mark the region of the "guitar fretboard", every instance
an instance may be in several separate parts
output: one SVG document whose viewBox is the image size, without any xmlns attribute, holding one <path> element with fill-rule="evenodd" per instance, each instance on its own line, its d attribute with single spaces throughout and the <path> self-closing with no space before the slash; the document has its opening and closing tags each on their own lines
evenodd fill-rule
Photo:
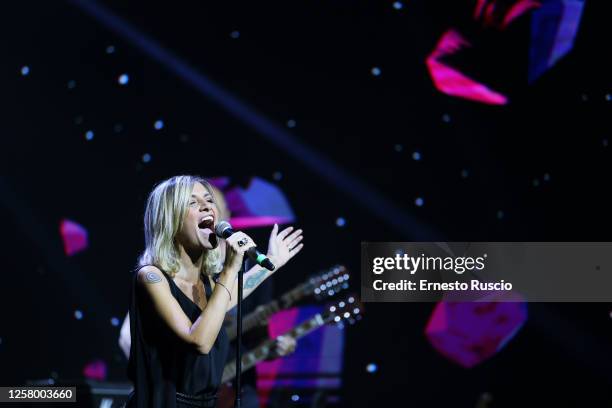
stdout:
<svg viewBox="0 0 612 408">
<path fill-rule="evenodd" d="M 275 346 L 275 340 L 267 340 L 259 346 L 243 355 L 241 360 L 242 366 L 242 372 L 251 368 L 257 363 L 266 359 Z M 305 321 L 283 335 L 289 335 L 297 339 L 298 339 L 304 336 L 329 322 L 329 316 L 327 318 L 320 314 L 316 314 L 315 316 Z M 223 371 L 222 382 L 227 382 L 233 379 L 236 374 L 236 365 L 234 361 L 226 365 Z"/>
<path fill-rule="evenodd" d="M 270 316 L 282 309 L 288 308 L 309 294 L 307 290 L 307 284 L 302 284 L 281 296 L 280 303 L 276 301 L 273 301 L 261 307 L 245 316 L 242 321 L 243 333 L 248 331 L 257 326 L 265 324 Z M 236 324 L 232 324 L 227 330 L 227 334 L 230 341 L 233 341 L 237 336 L 237 328 Z"/>
</svg>

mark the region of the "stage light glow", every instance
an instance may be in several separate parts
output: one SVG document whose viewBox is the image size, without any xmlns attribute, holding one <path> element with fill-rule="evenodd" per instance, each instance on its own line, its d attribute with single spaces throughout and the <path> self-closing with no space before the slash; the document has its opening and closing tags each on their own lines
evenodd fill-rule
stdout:
<svg viewBox="0 0 612 408">
<path fill-rule="evenodd" d="M 418 161 L 421 159 L 421 155 L 420 152 L 416 151 L 414 151 L 412 156 L 413 160 Z"/>
<path fill-rule="evenodd" d="M 110 321 L 111 321 L 111 325 L 116 327 L 119 326 L 120 322 L 118 318 L 116 317 L 112 317 Z"/>
<path fill-rule="evenodd" d="M 415 199 L 415 205 L 419 207 L 423 206 L 424 202 L 423 198 L 419 197 Z"/>
<path fill-rule="evenodd" d="M 21 75 L 26 76 L 29 74 L 30 70 L 31 69 L 27 66 L 23 66 L 21 69 Z"/>
<path fill-rule="evenodd" d="M 115 51 L 115 47 L 112 45 L 110 45 L 106 47 L 106 53 L 109 54 L 113 54 Z"/>
<path fill-rule="evenodd" d="M 336 225 L 339 227 L 344 227 L 346 224 L 346 220 L 342 217 L 338 217 L 336 220 Z"/>
<path fill-rule="evenodd" d="M 143 153 L 142 159 L 143 163 L 148 163 L 150 162 L 152 157 L 151 156 L 149 153 L 145 153 L 144 155 Z"/>
<path fill-rule="evenodd" d="M 291 119 L 287 121 L 287 127 L 290 128 L 295 128 L 296 126 L 296 121 L 292 119 Z"/>
<path fill-rule="evenodd" d="M 74 316 L 77 320 L 81 320 L 83 318 L 83 314 L 82 311 L 78 310 L 75 310 L 74 315 Z"/>
<path fill-rule="evenodd" d="M 164 124 L 163 120 L 156 120 L 154 123 L 154 127 L 156 130 L 160 130 L 164 128 Z"/>
<path fill-rule="evenodd" d="M 378 67 L 373 67 L 371 70 L 372 75 L 375 76 L 380 76 L 381 74 L 381 69 Z"/>
<path fill-rule="evenodd" d="M 127 85 L 129 81 L 129 75 L 124 73 L 125 74 L 121 74 L 118 79 L 118 83 L 121 85 Z"/>
<path fill-rule="evenodd" d="M 395 1 L 393 4 L 393 8 L 396 10 L 401 10 L 403 7 L 403 3 L 402 3 L 399 1 Z"/>
<path fill-rule="evenodd" d="M 366 366 L 366 371 L 369 373 L 374 373 L 376 372 L 378 368 L 376 364 L 375 363 L 371 363 Z"/>
<path fill-rule="evenodd" d="M 86 140 L 90 141 L 91 140 L 94 138 L 94 132 L 90 130 L 88 130 L 85 134 L 85 136 Z"/>
<path fill-rule="evenodd" d="M 234 39 L 238 39 L 240 36 L 240 32 L 236 30 L 235 30 L 230 33 L 230 37 Z"/>
</svg>

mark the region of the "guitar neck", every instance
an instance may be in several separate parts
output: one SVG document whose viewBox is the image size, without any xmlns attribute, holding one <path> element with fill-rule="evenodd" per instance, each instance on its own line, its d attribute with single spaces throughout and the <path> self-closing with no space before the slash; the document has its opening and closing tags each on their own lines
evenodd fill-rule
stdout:
<svg viewBox="0 0 612 408">
<path fill-rule="evenodd" d="M 275 345 L 275 340 L 267 340 L 259 346 L 243 355 L 241 360 L 243 372 L 251 368 L 261 361 L 265 360 L 274 349 Z M 327 323 L 327 322 L 322 315 L 318 313 L 313 317 L 302 323 L 284 334 L 294 337 L 296 340 L 306 335 Z M 227 382 L 233 379 L 236 374 L 236 366 L 235 362 L 230 362 L 225 366 L 222 378 L 222 382 Z"/>
<path fill-rule="evenodd" d="M 244 317 L 242 323 L 243 333 L 248 331 L 266 322 L 269 317 L 280 310 L 288 308 L 306 296 L 304 288 L 304 284 L 302 284 L 281 296 L 280 305 L 278 301 L 273 301 L 261 307 Z M 237 327 L 234 323 L 230 328 L 227 329 L 227 334 L 230 341 L 233 341 L 237 336 Z"/>
</svg>

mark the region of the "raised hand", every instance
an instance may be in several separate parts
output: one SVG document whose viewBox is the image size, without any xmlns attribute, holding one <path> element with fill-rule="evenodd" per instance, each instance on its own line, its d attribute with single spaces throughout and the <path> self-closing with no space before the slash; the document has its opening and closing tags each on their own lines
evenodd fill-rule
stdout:
<svg viewBox="0 0 612 408">
<path fill-rule="evenodd" d="M 300 243 L 303 238 L 301 229 L 294 231 L 294 227 L 289 227 L 280 232 L 277 224 L 275 224 L 272 230 L 269 241 L 267 256 L 275 266 L 277 269 L 283 266 L 303 248 L 304 244 Z"/>
</svg>

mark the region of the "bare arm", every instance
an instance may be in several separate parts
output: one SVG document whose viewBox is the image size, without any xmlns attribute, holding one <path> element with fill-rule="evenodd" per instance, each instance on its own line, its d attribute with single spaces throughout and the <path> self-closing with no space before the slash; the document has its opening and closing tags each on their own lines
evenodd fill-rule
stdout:
<svg viewBox="0 0 612 408">
<path fill-rule="evenodd" d="M 193 325 L 190 319 L 186 316 L 179 304 L 172 294 L 166 277 L 154 266 L 147 266 L 138 271 L 138 281 L 144 288 L 152 300 L 155 310 L 171 330 L 176 334 L 179 339 L 194 347 L 202 354 L 207 354 L 213 346 L 222 326 L 226 311 L 231 300 L 227 292 L 221 285 L 227 286 L 230 292 L 234 290 L 237 273 L 242 263 L 244 252 L 255 245 L 251 239 L 247 245 L 239 246 L 237 242 L 246 236 L 239 232 L 227 239 L 227 260 L 219 279 L 220 285 L 216 285 L 204 309 Z"/>
<path fill-rule="evenodd" d="M 270 271 L 258 265 L 256 265 L 244 274 L 243 281 L 243 298 L 247 297 L 265 280 L 271 276 L 283 266 L 294 256 L 301 251 L 304 245 L 300 243 L 303 238 L 301 228 L 292 233 L 294 227 L 288 227 L 278 234 L 278 225 L 274 224 L 270 237 L 267 256 L 275 266 L 275 271 Z M 230 309 L 237 305 L 238 293 L 237 295 L 238 287 L 236 283 L 232 292 L 231 301 L 228 307 Z"/>
<path fill-rule="evenodd" d="M 143 287 L 151 298 L 154 308 L 161 318 L 180 340 L 196 348 L 201 354 L 207 354 L 212 347 L 220 330 L 229 299 L 227 293 L 223 293 L 219 290 L 214 290 L 206 306 L 199 317 L 193 324 L 183 311 L 180 305 L 171 292 L 167 278 L 155 266 L 148 266 L 141 269 L 138 273 L 138 281 Z"/>
<path fill-rule="evenodd" d="M 120 330 L 119 345 L 122 350 L 128 360 L 130 355 L 131 341 L 130 324 L 129 315 L 129 311 L 125 317 L 122 325 Z"/>
<path fill-rule="evenodd" d="M 275 272 L 265 269 L 258 265 L 256 265 L 245 273 L 243 277 L 243 298 L 247 297 L 266 279 L 271 276 Z M 238 293 L 238 286 L 237 281 L 232 291 L 232 298 L 230 303 L 228 306 L 228 310 L 231 309 L 237 305 Z"/>
</svg>

